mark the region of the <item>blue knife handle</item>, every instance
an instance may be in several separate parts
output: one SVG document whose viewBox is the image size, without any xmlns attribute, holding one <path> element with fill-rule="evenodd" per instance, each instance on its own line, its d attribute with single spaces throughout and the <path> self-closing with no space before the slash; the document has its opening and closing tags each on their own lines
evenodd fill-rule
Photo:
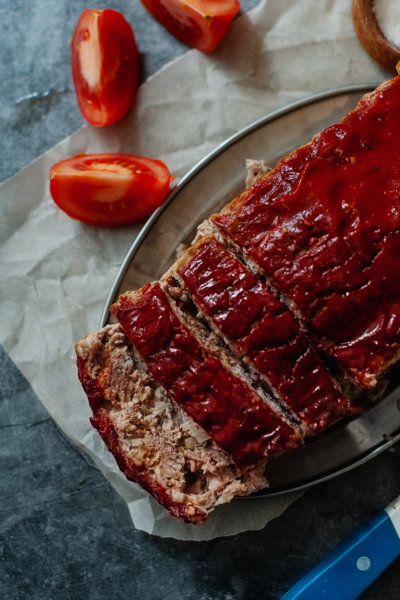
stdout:
<svg viewBox="0 0 400 600">
<path fill-rule="evenodd" d="M 335 549 L 329 556 L 297 583 L 283 596 L 282 600 L 355 600 L 389 565 L 400 553 L 400 538 L 387 512 L 382 511 L 379 515 L 368 522 L 365 526 Z"/>
</svg>

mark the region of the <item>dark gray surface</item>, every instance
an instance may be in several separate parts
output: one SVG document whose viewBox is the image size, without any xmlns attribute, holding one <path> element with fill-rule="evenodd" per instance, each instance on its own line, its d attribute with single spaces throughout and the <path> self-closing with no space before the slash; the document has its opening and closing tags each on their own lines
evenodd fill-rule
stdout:
<svg viewBox="0 0 400 600">
<path fill-rule="evenodd" d="M 154 538 L 135 530 L 131 524 L 126 507 L 99 473 L 76 452 L 59 432 L 28 384 L 4 352 L 0 351 L 0 598 L 58 599 L 139 598 L 143 600 L 220 600 L 275 599 L 347 535 L 378 511 L 400 492 L 400 457 L 398 451 L 385 454 L 350 474 L 311 490 L 264 530 L 204 543 L 186 543 Z M 69 70 L 69 40 L 79 14 L 87 5 L 80 1 L 56 0 L 0 1 L 0 146 L 0 181 L 11 175 L 83 123 L 76 106 Z M 151 74 L 170 59 L 183 53 L 186 48 L 167 34 L 142 8 L 138 0 L 123 0 L 106 4 L 124 13 L 134 27 L 142 55 L 144 76 Z M 400 572 L 398 561 L 361 597 L 365 600 L 397 600 L 400 596 Z M 244 9 L 254 6 L 257 0 L 241 1 Z"/>
</svg>

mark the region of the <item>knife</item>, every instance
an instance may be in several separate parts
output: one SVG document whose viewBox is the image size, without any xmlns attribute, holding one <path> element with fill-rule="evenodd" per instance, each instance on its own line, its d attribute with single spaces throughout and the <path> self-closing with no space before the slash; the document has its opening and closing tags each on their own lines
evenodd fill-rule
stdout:
<svg viewBox="0 0 400 600">
<path fill-rule="evenodd" d="M 395 501 L 340 545 L 326 558 L 299 581 L 283 596 L 282 600 L 347 600 L 355 600 L 393 561 L 400 553 L 400 495 Z"/>
</svg>

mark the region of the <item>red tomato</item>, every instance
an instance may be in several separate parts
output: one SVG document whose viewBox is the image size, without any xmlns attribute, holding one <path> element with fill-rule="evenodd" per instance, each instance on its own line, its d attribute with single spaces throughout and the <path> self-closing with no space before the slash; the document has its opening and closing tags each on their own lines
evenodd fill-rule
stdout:
<svg viewBox="0 0 400 600">
<path fill-rule="evenodd" d="M 123 117 L 131 107 L 135 98 L 139 81 L 140 67 L 140 58 L 133 31 L 131 27 L 121 13 L 111 9 L 101 10 L 86 9 L 82 12 L 75 29 L 71 43 L 71 59 L 72 73 L 78 104 L 84 118 L 91 124 L 97 126 L 103 126 L 117 121 Z"/>
<path fill-rule="evenodd" d="M 170 33 L 187 44 L 206 53 L 212 52 L 224 37 L 233 18 L 240 9 L 240 2 L 236 0 L 141 0 L 146 9 L 158 19 Z"/>
<path fill-rule="evenodd" d="M 56 204 L 71 217 L 92 225 L 107 226 L 121 225 L 137 221 L 147 216 L 162 204 L 168 193 L 169 185 L 173 178 L 165 164 L 158 160 L 130 155 L 108 153 L 106 154 L 81 154 L 69 159 L 62 160 L 51 167 L 50 176 L 50 192 Z"/>
</svg>

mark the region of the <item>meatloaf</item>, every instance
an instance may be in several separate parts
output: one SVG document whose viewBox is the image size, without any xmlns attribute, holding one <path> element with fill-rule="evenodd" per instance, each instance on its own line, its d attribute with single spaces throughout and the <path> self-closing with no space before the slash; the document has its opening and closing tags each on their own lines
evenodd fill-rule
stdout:
<svg viewBox="0 0 400 600">
<path fill-rule="evenodd" d="M 344 417 L 355 413 L 355 409 L 341 391 L 323 363 L 306 334 L 302 332 L 295 317 L 264 283 L 255 277 L 238 258 L 225 248 L 212 236 L 205 236 L 191 247 L 170 271 L 166 279 L 170 290 L 175 279 L 189 295 L 208 324 L 221 335 L 226 343 L 236 354 L 261 375 L 279 403 L 294 413 L 301 423 L 303 433 L 320 432 Z"/>
<path fill-rule="evenodd" d="M 201 327 L 198 323 L 190 329 L 182 320 L 172 306 L 159 282 L 142 287 L 138 292 L 130 292 L 121 296 L 117 304 L 112 307 L 126 334 L 145 362 L 152 376 L 169 394 L 174 401 L 207 432 L 218 445 L 231 455 L 235 463 L 241 466 L 255 464 L 274 453 L 283 451 L 296 445 L 300 437 L 290 424 L 270 406 L 269 397 L 264 397 L 229 367 L 229 363 L 217 349 L 213 353 L 207 346 L 207 342 L 201 345 L 198 332 Z"/>
<path fill-rule="evenodd" d="M 130 344 L 119 325 L 109 325 L 98 332 L 89 334 L 76 345 L 79 378 L 88 397 L 93 414 L 91 421 L 114 456 L 122 472 L 130 479 L 137 482 L 148 491 L 176 517 L 195 523 L 204 521 L 209 511 L 217 505 L 230 501 L 235 495 L 244 495 L 263 488 L 267 485 L 262 465 L 242 469 L 238 468 L 227 453 L 220 449 L 200 427 L 172 400 L 162 387 L 155 382 L 134 348 Z"/>
<path fill-rule="evenodd" d="M 119 322 L 85 338 L 77 344 L 78 373 L 93 411 L 92 424 L 96 427 L 126 476 L 141 484 L 174 515 L 191 522 L 201 522 L 216 505 L 266 486 L 265 464 L 279 454 L 292 450 L 337 422 L 358 413 L 361 393 L 384 389 L 380 384 L 400 356 L 400 113 L 400 80 L 398 76 L 364 97 L 354 111 L 291 154 L 201 227 L 192 244 L 160 280 L 123 294 L 111 309 Z"/>
<path fill-rule="evenodd" d="M 358 106 L 341 121 L 315 136 L 311 143 L 296 150 L 278 164 L 274 170 L 211 218 L 225 238 L 235 245 L 263 278 L 279 292 L 324 353 L 339 363 L 354 382 L 363 388 L 374 388 L 400 355 L 400 81 L 399 75 L 362 98 Z"/>
</svg>

